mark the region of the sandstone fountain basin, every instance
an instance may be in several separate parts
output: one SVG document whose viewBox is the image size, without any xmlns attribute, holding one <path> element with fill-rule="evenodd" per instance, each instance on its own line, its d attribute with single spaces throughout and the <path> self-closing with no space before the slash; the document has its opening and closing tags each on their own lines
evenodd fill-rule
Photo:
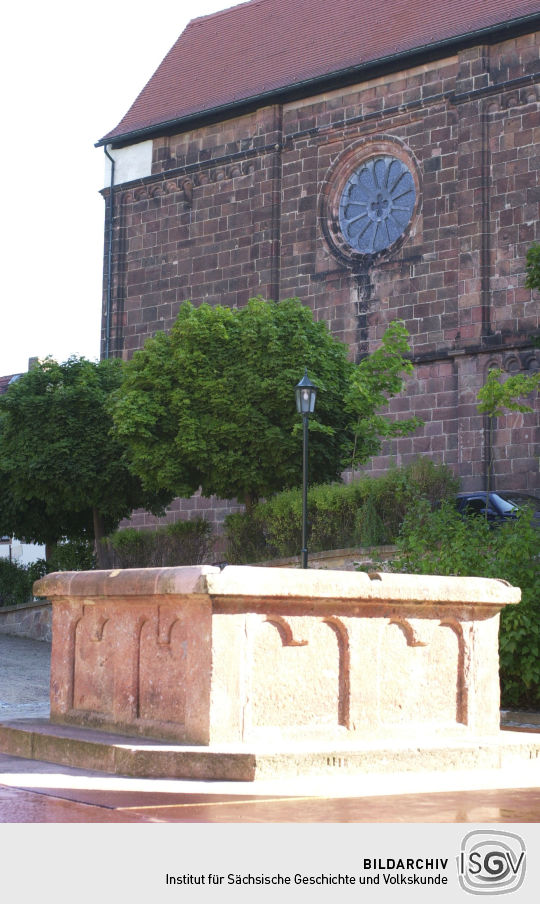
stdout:
<svg viewBox="0 0 540 904">
<path fill-rule="evenodd" d="M 194 566 L 49 574 L 35 584 L 34 593 L 52 600 L 51 722 L 25 727 L 11 723 L 11 746 L 17 741 L 20 755 L 128 774 L 249 780 L 259 776 L 377 770 L 489 767 L 501 765 L 503 756 L 537 756 L 531 739 L 500 732 L 498 629 L 500 610 L 520 601 L 520 591 L 504 581 L 474 578 L 233 566 Z M 0 742 L 5 746 L 9 725 L 0 727 Z"/>
</svg>

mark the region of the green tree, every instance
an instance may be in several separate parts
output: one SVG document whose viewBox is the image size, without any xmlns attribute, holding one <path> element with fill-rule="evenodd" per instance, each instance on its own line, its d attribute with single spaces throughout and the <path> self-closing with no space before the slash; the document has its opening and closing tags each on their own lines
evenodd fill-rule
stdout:
<svg viewBox="0 0 540 904">
<path fill-rule="evenodd" d="M 351 419 L 353 440 L 349 463 L 351 467 L 363 464 L 380 451 L 382 440 L 412 433 L 421 425 L 421 421 L 414 417 L 406 420 L 392 420 L 380 412 L 385 407 L 389 398 L 397 395 L 404 389 L 405 377 L 413 372 L 412 362 L 406 357 L 409 352 L 409 335 L 403 323 L 393 321 L 383 335 L 380 347 L 370 355 L 365 357 L 351 373 L 350 384 L 345 396 L 345 407 Z"/>
<path fill-rule="evenodd" d="M 537 243 L 532 245 L 527 252 L 526 263 L 527 276 L 525 283 L 526 288 L 540 290 L 540 244 Z M 537 331 L 531 335 L 531 342 L 534 347 L 540 348 L 540 333 Z"/>
<path fill-rule="evenodd" d="M 507 411 L 530 413 L 533 409 L 527 402 L 519 401 L 540 387 L 540 373 L 530 374 L 516 374 L 505 377 L 504 370 L 497 368 L 492 368 L 489 372 L 484 386 L 479 390 L 477 398 L 478 403 L 477 407 L 479 412 L 485 414 L 488 419 L 488 442 L 489 446 L 487 480 L 487 490 L 489 493 L 492 482 L 493 465 L 495 420 Z M 488 498 L 486 496 L 486 515 L 487 517 Z"/>
<path fill-rule="evenodd" d="M 534 289 L 540 289 L 540 244 L 535 244 L 527 251 L 526 264 L 527 275 L 525 285 L 527 288 Z"/>
<path fill-rule="evenodd" d="M 74 540 L 89 537 L 98 541 L 136 507 L 143 506 L 157 510 L 169 497 L 156 498 L 143 491 L 141 483 L 127 468 L 124 448 L 111 433 L 112 422 L 108 409 L 110 394 L 119 387 L 122 379 L 122 362 L 115 360 L 94 363 L 83 358 L 73 357 L 63 364 L 48 358 L 18 379 L 0 399 L 0 532 L 14 535 L 26 542 L 44 543 L 50 546 L 64 538 Z"/>
<path fill-rule="evenodd" d="M 314 322 L 311 311 L 295 298 L 276 303 L 257 298 L 241 310 L 184 303 L 170 333 L 159 333 L 126 365 L 124 382 L 116 394 L 113 414 L 118 438 L 129 446 L 132 466 L 147 489 L 188 496 L 200 486 L 203 494 L 240 499 L 249 510 L 257 499 L 301 483 L 301 423 L 294 404 L 294 388 L 307 366 L 309 376 L 319 389 L 315 414 L 310 419 L 310 481 L 322 482 L 338 478 L 345 460 L 364 461 L 378 449 L 383 438 L 398 430 L 382 431 L 382 422 L 373 422 L 363 435 L 359 430 L 359 418 L 372 418 L 396 387 L 381 362 L 379 370 L 363 365 L 367 389 L 362 393 L 353 378 L 362 370 L 347 359 L 348 348 L 332 336 L 324 322 Z M 398 356 L 397 344 L 388 339 L 389 356 Z"/>
</svg>

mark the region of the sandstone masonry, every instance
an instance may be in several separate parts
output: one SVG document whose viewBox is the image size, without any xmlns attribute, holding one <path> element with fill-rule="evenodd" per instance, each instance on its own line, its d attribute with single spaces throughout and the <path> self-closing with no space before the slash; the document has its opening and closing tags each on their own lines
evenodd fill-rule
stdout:
<svg viewBox="0 0 540 904">
<path fill-rule="evenodd" d="M 540 354 L 533 341 L 540 328 L 538 297 L 525 288 L 525 255 L 532 242 L 540 240 L 540 114 L 540 33 L 528 33 L 501 42 L 465 48 L 444 58 L 302 99 L 268 105 L 174 134 L 162 133 L 152 139 L 151 169 L 144 176 L 114 185 L 110 340 L 112 354 L 128 358 L 159 330 L 171 328 L 181 302 L 242 305 L 254 295 L 275 299 L 297 296 L 349 346 L 356 361 L 376 347 L 391 320 L 402 319 L 410 332 L 415 368 L 405 394 L 392 401 L 389 409 L 398 415 L 416 414 L 425 424 L 414 436 L 393 441 L 372 464 L 374 474 L 423 454 L 450 465 L 461 478 L 463 489 L 483 488 L 487 469 L 487 426 L 476 410 L 476 395 L 490 367 L 497 366 L 509 373 L 538 371 Z M 336 193 L 350 169 L 376 154 L 390 154 L 405 163 L 415 179 L 416 200 L 412 218 L 401 240 L 377 254 L 348 256 L 340 245 Z M 531 415 L 512 414 L 499 419 L 495 436 L 495 482 L 500 488 L 538 491 L 538 411 Z M 108 207 L 111 203 L 111 189 L 103 189 Z"/>
</svg>

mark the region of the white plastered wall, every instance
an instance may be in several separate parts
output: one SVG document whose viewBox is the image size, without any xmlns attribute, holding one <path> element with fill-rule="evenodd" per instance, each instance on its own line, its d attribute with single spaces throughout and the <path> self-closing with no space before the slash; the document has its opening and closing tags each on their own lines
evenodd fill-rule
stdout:
<svg viewBox="0 0 540 904">
<path fill-rule="evenodd" d="M 152 170 L 152 156 L 153 142 L 149 140 L 127 147 L 111 150 L 110 145 L 106 148 L 115 161 L 115 170 L 114 183 L 118 185 L 149 176 Z M 105 154 L 105 163 L 104 186 L 109 188 L 111 179 L 111 162 Z"/>
</svg>

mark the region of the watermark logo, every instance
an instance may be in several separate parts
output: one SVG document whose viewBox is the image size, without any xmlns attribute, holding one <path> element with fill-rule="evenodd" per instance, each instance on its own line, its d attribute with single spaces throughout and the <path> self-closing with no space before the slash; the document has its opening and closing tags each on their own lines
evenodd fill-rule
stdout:
<svg viewBox="0 0 540 904">
<path fill-rule="evenodd" d="M 492 831 L 474 831 L 467 834 L 462 841 L 460 853 L 457 859 L 460 886 L 467 892 L 473 894 L 503 894 L 513 892 L 521 886 L 524 880 L 526 865 L 526 852 L 524 842 L 520 836 L 508 832 Z"/>
</svg>

